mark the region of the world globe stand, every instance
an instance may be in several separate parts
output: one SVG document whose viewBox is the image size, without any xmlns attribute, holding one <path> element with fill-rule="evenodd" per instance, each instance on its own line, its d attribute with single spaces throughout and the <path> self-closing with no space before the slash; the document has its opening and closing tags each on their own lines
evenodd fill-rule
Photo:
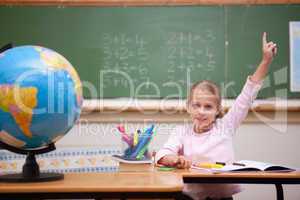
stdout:
<svg viewBox="0 0 300 200">
<path fill-rule="evenodd" d="M 22 169 L 22 173 L 16 174 L 11 174 L 1 175 L 0 178 L 0 182 L 43 182 L 61 180 L 64 178 L 64 174 L 54 173 L 41 173 L 39 167 L 38 163 L 36 161 L 35 155 L 40 154 L 47 153 L 56 149 L 54 143 L 49 144 L 47 147 L 41 149 L 27 150 L 19 149 L 17 148 L 0 141 L 0 147 L 7 150 L 14 152 L 14 153 L 23 154 L 27 155 L 25 162 Z"/>
<path fill-rule="evenodd" d="M 11 43 L 9 43 L 0 48 L 0 53 L 2 53 L 7 50 L 13 48 L 13 44 Z"/>
</svg>

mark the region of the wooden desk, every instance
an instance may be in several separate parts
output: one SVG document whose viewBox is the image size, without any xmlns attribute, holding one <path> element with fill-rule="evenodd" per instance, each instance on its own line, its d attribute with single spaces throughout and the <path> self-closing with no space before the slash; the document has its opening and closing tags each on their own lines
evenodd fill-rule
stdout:
<svg viewBox="0 0 300 200">
<path fill-rule="evenodd" d="M 216 174 L 204 172 L 199 171 L 190 169 L 192 170 L 178 170 L 177 173 L 182 175 L 184 183 L 213 183 L 211 184 L 220 183 L 228 183 L 251 184 L 275 184 L 276 188 L 277 196 L 277 200 L 283 200 L 284 198 L 282 184 L 300 184 L 300 171 L 294 172 L 285 173 L 263 172 L 244 172 L 224 173 L 220 173 Z"/>
<path fill-rule="evenodd" d="M 105 198 L 168 198 L 180 199 L 181 192 L 183 188 L 182 176 L 176 174 L 152 172 L 131 173 L 123 172 L 117 172 L 115 173 L 81 173 L 65 174 L 64 180 L 50 182 L 34 183 L 0 183 L 0 199 L 6 200 L 11 199 L 60 199 L 73 198 L 77 199 L 88 198 L 98 199 Z"/>
<path fill-rule="evenodd" d="M 277 199 L 280 200 L 284 198 L 282 184 L 300 184 L 300 172 L 282 173 L 250 172 L 236 173 L 223 173 L 215 174 L 194 170 L 178 170 L 166 172 L 160 172 L 152 165 L 135 165 L 121 164 L 119 172 L 111 173 L 83 173 L 65 174 L 65 180 L 42 183 L 24 183 L 20 184 L 4 183 L 0 183 L 0 200 L 15 199 L 55 199 L 61 199 L 72 198 L 76 199 L 91 198 L 95 199 L 106 198 L 119 198 L 123 199 L 128 198 L 169 198 L 180 199 L 183 187 L 183 183 L 207 183 L 216 184 L 220 183 L 261 184 L 275 184 L 277 192 Z"/>
<path fill-rule="evenodd" d="M 168 172 L 163 173 L 171 173 L 176 174 L 182 176 L 184 183 L 201 183 L 208 184 L 206 183 L 217 184 L 233 183 L 244 184 L 274 184 L 276 188 L 277 200 L 283 200 L 284 198 L 282 184 L 300 184 L 300 171 L 295 172 L 283 173 L 261 172 L 247 172 L 221 173 L 215 174 L 203 171 L 191 169 L 189 170 L 179 170 Z M 126 164 L 121 164 L 120 167 L 120 171 L 133 172 L 142 172 L 140 171 L 149 172 L 158 172 L 157 168 L 156 168 L 151 165 L 134 165 L 134 166 Z"/>
</svg>

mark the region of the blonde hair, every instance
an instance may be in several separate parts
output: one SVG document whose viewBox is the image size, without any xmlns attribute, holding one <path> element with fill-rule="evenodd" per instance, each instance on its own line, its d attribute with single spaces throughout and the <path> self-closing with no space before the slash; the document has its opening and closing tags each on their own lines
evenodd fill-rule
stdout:
<svg viewBox="0 0 300 200">
<path fill-rule="evenodd" d="M 191 86 L 189 95 L 188 100 L 188 104 L 189 104 L 193 95 L 195 89 L 198 88 L 204 91 L 207 91 L 216 97 L 219 110 L 219 112 L 216 117 L 217 118 L 222 118 L 224 115 L 224 111 L 221 105 L 221 96 L 219 87 L 213 82 L 208 80 L 203 80 L 195 83 Z"/>
</svg>

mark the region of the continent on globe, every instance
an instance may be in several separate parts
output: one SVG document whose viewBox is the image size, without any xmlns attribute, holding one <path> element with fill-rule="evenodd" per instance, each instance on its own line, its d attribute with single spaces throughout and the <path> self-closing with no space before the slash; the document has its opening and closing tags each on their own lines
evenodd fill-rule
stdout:
<svg viewBox="0 0 300 200">
<path fill-rule="evenodd" d="M 77 101 L 78 105 L 80 105 L 82 100 L 82 90 L 81 81 L 77 73 L 71 64 L 62 56 L 54 52 L 44 48 L 36 46 L 35 48 L 40 54 L 42 61 L 46 63 L 45 64 L 57 70 L 65 70 L 69 73 L 72 78 L 74 82 L 75 92 L 76 90 Z"/>
<path fill-rule="evenodd" d="M 5 85 L 0 85 L 0 109 L 11 114 L 18 125 L 23 132 L 26 136 L 31 138 L 32 136 L 32 132 L 31 134 L 30 127 L 32 118 L 33 110 L 37 105 L 38 104 L 37 99 L 37 95 L 38 91 L 37 88 L 33 87 L 21 87 L 13 85 L 3 84 Z"/>
</svg>

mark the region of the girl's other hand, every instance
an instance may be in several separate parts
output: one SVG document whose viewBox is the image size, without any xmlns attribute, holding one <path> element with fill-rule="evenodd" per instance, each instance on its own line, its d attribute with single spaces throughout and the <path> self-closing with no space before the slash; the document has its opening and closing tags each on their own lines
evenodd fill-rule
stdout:
<svg viewBox="0 0 300 200">
<path fill-rule="evenodd" d="M 187 160 L 184 156 L 178 156 L 176 167 L 180 169 L 189 169 L 191 166 L 191 161 Z"/>
</svg>

